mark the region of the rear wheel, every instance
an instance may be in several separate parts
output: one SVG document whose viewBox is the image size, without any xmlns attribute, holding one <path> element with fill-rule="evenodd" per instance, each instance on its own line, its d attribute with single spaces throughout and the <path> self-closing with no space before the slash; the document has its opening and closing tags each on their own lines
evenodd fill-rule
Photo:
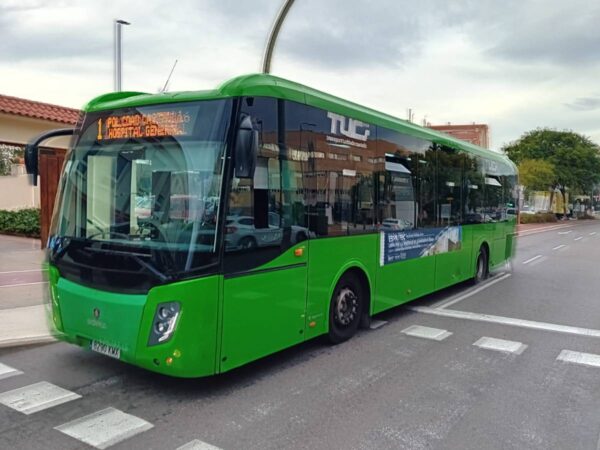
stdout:
<svg viewBox="0 0 600 450">
<path fill-rule="evenodd" d="M 361 320 L 365 300 L 364 289 L 360 282 L 351 274 L 345 274 L 338 282 L 334 290 L 330 304 L 329 321 L 329 331 L 328 336 L 330 341 L 335 344 L 340 343 L 349 339 L 356 333 Z"/>
<path fill-rule="evenodd" d="M 487 252 L 483 246 L 478 254 L 476 265 L 476 271 L 474 276 L 473 281 L 476 284 L 480 283 L 485 280 L 488 276 L 489 271 L 488 262 L 488 257 Z"/>
</svg>

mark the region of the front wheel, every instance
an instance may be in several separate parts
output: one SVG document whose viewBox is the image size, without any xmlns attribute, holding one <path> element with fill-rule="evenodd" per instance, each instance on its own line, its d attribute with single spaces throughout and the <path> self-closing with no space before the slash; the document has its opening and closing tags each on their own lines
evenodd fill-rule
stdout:
<svg viewBox="0 0 600 450">
<path fill-rule="evenodd" d="M 362 286 L 356 278 L 350 274 L 345 274 L 338 282 L 333 293 L 330 305 L 329 320 L 329 331 L 328 336 L 330 341 L 335 344 L 343 342 L 351 338 L 356 332 L 360 323 L 362 315 L 365 296 L 363 290 Z"/>
</svg>

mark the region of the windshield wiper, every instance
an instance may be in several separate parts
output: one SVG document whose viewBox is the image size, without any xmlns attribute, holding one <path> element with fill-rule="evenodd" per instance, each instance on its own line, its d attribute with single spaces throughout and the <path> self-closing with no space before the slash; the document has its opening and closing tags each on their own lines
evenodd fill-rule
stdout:
<svg viewBox="0 0 600 450">
<path fill-rule="evenodd" d="M 142 253 L 136 253 L 127 251 L 113 250 L 109 249 L 97 248 L 90 246 L 85 249 L 93 252 L 100 253 L 130 257 L 141 266 L 161 280 L 161 282 L 167 281 L 171 278 L 165 274 L 157 268 L 150 263 L 143 260 L 142 258 L 149 258 L 152 256 Z"/>
</svg>

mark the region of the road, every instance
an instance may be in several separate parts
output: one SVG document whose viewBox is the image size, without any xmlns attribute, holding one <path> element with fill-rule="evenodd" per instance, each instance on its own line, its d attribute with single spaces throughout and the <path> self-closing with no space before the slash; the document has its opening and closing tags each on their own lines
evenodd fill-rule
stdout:
<svg viewBox="0 0 600 450">
<path fill-rule="evenodd" d="M 63 343 L 0 351 L 0 391 L 0 401 L 23 409 L 25 413 L 0 404 L 0 448 L 37 450 L 90 448 L 71 435 L 88 432 L 87 440 L 112 449 L 176 449 L 180 448 L 263 449 L 301 448 L 312 449 L 600 449 L 600 410 L 600 318 L 600 278 L 597 267 L 600 259 L 600 223 L 592 221 L 547 231 L 531 231 L 519 238 L 517 255 L 510 271 L 501 271 L 479 286 L 463 284 L 377 316 L 385 325 L 378 329 L 361 331 L 352 341 L 333 347 L 317 339 L 221 376 L 195 380 L 169 379 Z M 94 426 L 83 425 L 79 419 L 100 411 L 104 414 L 91 416 Z"/>
</svg>

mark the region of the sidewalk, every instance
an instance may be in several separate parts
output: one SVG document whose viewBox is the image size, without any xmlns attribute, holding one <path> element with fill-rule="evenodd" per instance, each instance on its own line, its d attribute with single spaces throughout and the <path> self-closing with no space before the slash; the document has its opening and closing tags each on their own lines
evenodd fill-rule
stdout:
<svg viewBox="0 0 600 450">
<path fill-rule="evenodd" d="M 39 239 L 32 239 L 19 237 L 0 235 L 0 321 L 3 325 L 0 329 L 0 348 L 14 346 L 50 342 L 54 341 L 48 326 L 48 322 L 46 310 L 47 286 L 46 278 L 42 266 L 44 259 L 44 251 L 40 250 Z"/>
</svg>

